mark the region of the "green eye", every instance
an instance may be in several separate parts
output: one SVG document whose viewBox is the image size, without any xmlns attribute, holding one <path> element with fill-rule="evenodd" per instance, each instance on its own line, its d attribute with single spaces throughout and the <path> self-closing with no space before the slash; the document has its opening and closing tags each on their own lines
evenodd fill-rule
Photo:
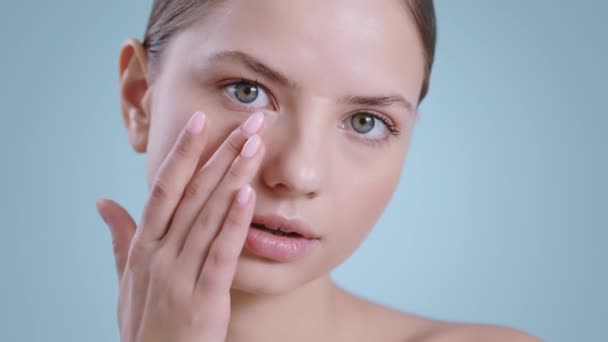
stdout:
<svg viewBox="0 0 608 342">
<path fill-rule="evenodd" d="M 231 101 L 238 106 L 247 108 L 247 110 L 252 110 L 255 108 L 265 108 L 272 107 L 272 103 L 270 95 L 264 86 L 256 81 L 241 79 L 228 84 L 222 85 L 220 86 Z"/>
<path fill-rule="evenodd" d="M 351 116 L 351 124 L 354 130 L 359 133 L 364 134 L 369 132 L 373 129 L 375 125 L 375 121 L 374 117 L 369 114 L 365 113 L 359 113 Z"/>
<path fill-rule="evenodd" d="M 234 85 L 234 94 L 236 98 L 240 101 L 244 103 L 251 103 L 255 101 L 258 97 L 259 89 L 257 85 L 252 83 L 246 82 L 241 82 Z"/>
</svg>

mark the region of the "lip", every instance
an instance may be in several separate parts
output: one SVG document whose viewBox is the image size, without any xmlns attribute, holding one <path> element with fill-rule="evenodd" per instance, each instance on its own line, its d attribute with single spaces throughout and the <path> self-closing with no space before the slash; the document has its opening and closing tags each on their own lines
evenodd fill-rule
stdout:
<svg viewBox="0 0 608 342">
<path fill-rule="evenodd" d="M 271 215 L 258 215 L 254 216 L 245 241 L 245 250 L 249 253 L 268 260 L 280 262 L 291 262 L 302 258 L 311 253 L 320 243 L 321 238 L 303 220 L 293 218 L 289 219 L 279 215 L 269 214 Z M 300 236 L 277 235 L 265 230 L 253 227 L 253 224 L 259 224 L 275 228 L 280 227 L 282 232 L 289 233 L 298 233 Z"/>
<path fill-rule="evenodd" d="M 274 214 L 268 214 L 264 215 L 255 215 L 252 220 L 252 223 L 257 224 L 261 224 L 269 227 L 278 228 L 280 227 L 281 231 L 288 233 L 295 233 L 300 234 L 303 238 L 311 240 L 319 240 L 320 238 L 319 234 L 316 234 L 310 226 L 303 220 L 296 218 L 289 219 L 283 216 L 278 215 Z"/>
</svg>

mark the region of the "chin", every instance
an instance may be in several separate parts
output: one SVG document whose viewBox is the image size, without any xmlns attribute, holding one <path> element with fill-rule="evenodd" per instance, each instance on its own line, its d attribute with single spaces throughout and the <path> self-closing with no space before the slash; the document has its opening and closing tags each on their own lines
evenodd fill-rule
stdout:
<svg viewBox="0 0 608 342">
<path fill-rule="evenodd" d="M 278 296 L 286 294 L 299 288 L 322 276 L 324 274 L 313 274 L 310 263 L 304 265 L 304 259 L 298 262 L 286 263 L 277 262 L 251 256 L 241 255 L 238 262 L 232 286 L 232 289 L 241 292 L 248 294 L 264 296 Z"/>
</svg>

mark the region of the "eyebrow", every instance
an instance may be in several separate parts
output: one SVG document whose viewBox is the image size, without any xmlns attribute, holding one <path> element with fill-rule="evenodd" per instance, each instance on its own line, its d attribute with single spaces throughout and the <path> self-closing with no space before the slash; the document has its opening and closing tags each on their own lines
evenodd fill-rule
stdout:
<svg viewBox="0 0 608 342">
<path fill-rule="evenodd" d="M 209 62 L 216 62 L 227 59 L 235 61 L 244 65 L 252 71 L 260 74 L 276 82 L 288 87 L 296 89 L 300 87 L 296 83 L 280 72 L 272 68 L 252 55 L 236 50 L 231 50 L 227 51 L 221 51 L 214 54 L 209 58 Z M 341 98 L 341 102 L 353 105 L 376 107 L 387 107 L 396 104 L 402 105 L 409 112 L 415 111 L 412 103 L 400 95 L 389 95 L 387 96 L 346 96 Z"/>
<path fill-rule="evenodd" d="M 387 107 L 396 104 L 402 105 L 404 107 L 410 112 L 414 110 L 413 106 L 410 101 L 409 101 L 400 95 L 391 95 L 387 96 L 348 96 L 341 99 L 341 102 L 343 102 L 354 105 L 366 106 L 375 107 Z"/>
<path fill-rule="evenodd" d="M 212 62 L 219 61 L 225 59 L 233 60 L 243 64 L 254 72 L 262 75 L 280 84 L 294 88 L 298 88 L 297 84 L 289 79 L 287 76 L 273 69 L 266 64 L 254 57 L 242 51 L 222 51 L 211 56 L 209 60 Z"/>
</svg>

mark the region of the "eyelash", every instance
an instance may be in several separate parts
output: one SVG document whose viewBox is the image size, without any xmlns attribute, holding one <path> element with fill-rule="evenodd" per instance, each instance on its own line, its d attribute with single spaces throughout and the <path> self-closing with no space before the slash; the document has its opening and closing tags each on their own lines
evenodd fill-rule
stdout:
<svg viewBox="0 0 608 342">
<path fill-rule="evenodd" d="M 371 112 L 365 111 L 361 111 L 354 114 L 366 114 L 371 116 L 379 120 L 387 127 L 391 134 L 395 135 L 396 136 L 400 134 L 400 132 L 396 124 L 395 124 L 389 119 L 379 114 Z"/>
<path fill-rule="evenodd" d="M 372 147 L 378 147 L 387 143 L 392 136 L 396 137 L 400 134 L 400 130 L 397 128 L 398 126 L 392 122 L 392 120 L 386 117 L 381 114 L 368 111 L 359 111 L 353 113 L 349 115 L 347 120 L 351 120 L 352 116 L 359 114 L 367 115 L 371 117 L 375 120 L 379 120 L 382 124 L 383 123 L 388 131 L 388 135 L 384 137 L 380 138 L 365 138 L 366 134 L 358 133 L 352 127 L 352 122 L 347 123 L 351 126 L 351 130 L 355 132 L 348 135 L 356 135 L 358 140 L 363 142 L 363 143 Z"/>
<path fill-rule="evenodd" d="M 275 100 L 270 91 L 263 85 L 259 83 L 257 79 L 251 80 L 241 77 L 241 78 L 222 83 L 218 86 L 222 90 L 226 90 L 226 88 L 242 83 L 247 83 L 252 85 L 263 90 L 269 97 L 269 99 L 272 103 L 273 107 L 278 108 Z M 349 118 L 357 114 L 363 114 L 368 115 L 375 119 L 383 123 L 388 130 L 390 135 L 397 136 L 401 133 L 397 125 L 393 123 L 390 119 L 378 113 L 367 111 L 360 111 L 354 113 L 349 116 Z M 378 139 L 360 138 L 366 143 L 376 145 L 383 142 L 387 140 L 386 138 Z M 240 103 L 241 106 L 248 107 L 246 104 Z M 355 133 L 359 136 L 363 136 L 365 134 L 361 134 Z"/>
</svg>

